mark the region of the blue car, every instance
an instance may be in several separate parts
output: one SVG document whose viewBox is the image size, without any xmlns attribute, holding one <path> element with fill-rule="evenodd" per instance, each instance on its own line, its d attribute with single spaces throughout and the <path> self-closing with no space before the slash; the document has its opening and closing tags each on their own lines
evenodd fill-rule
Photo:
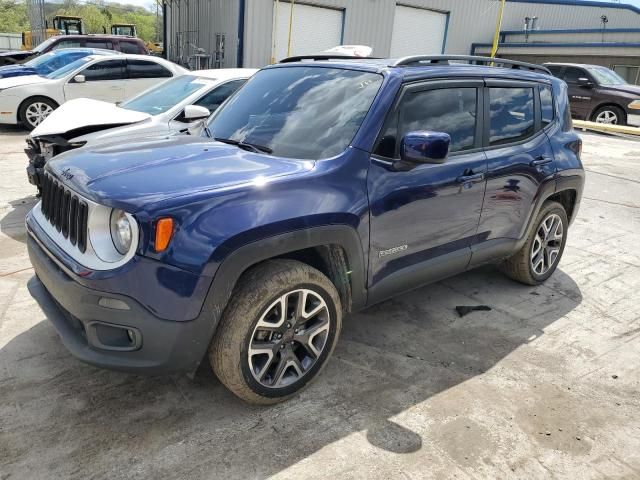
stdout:
<svg viewBox="0 0 640 480">
<path fill-rule="evenodd" d="M 45 76 L 81 58 L 91 55 L 113 55 L 118 53 L 110 50 L 83 48 L 70 48 L 68 49 L 62 49 L 41 55 L 23 64 L 9 65 L 0 67 L 0 78 L 5 78 L 30 75 L 36 75 Z"/>
<path fill-rule="evenodd" d="M 341 58 L 324 55 L 292 58 L 259 71 L 218 109 L 208 122 L 202 137 L 186 136 L 78 148 L 60 155 L 45 166 L 42 200 L 27 216 L 28 251 L 37 276 L 64 313 L 50 317 L 67 348 L 79 359 L 98 366 L 145 373 L 193 372 L 206 357 L 222 383 L 244 400 L 267 405 L 292 397 L 318 375 L 330 356 L 339 337 L 343 316 L 401 293 L 487 263 L 497 263 L 507 276 L 529 285 L 541 284 L 554 273 L 562 256 L 570 224 L 577 215 L 584 184 L 580 139 L 571 126 L 566 85 L 542 66 L 478 57 L 417 56 L 393 60 Z"/>
</svg>

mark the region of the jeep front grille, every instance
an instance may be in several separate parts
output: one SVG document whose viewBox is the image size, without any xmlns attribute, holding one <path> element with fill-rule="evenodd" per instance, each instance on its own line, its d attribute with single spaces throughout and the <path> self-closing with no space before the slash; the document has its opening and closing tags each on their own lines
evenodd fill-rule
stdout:
<svg viewBox="0 0 640 480">
<path fill-rule="evenodd" d="M 44 217 L 66 238 L 83 253 L 86 251 L 87 243 L 88 205 L 75 194 L 49 175 L 45 174 L 42 187 L 42 202 L 41 207 Z"/>
</svg>

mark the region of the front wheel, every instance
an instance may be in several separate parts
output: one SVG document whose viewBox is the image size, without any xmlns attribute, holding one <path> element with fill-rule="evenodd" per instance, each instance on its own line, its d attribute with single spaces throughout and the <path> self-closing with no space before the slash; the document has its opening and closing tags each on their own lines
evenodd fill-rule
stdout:
<svg viewBox="0 0 640 480">
<path fill-rule="evenodd" d="M 24 127 L 31 131 L 46 119 L 58 106 L 55 102 L 45 97 L 33 97 L 24 101 L 20 107 L 19 112 L 19 118 Z"/>
<path fill-rule="evenodd" d="M 593 113 L 592 117 L 592 121 L 599 123 L 615 125 L 626 125 L 626 117 L 625 113 L 621 108 L 611 105 L 613 106 L 604 106 L 599 108 Z"/>
<path fill-rule="evenodd" d="M 500 267 L 506 275 L 519 282 L 530 285 L 537 285 L 548 279 L 556 269 L 564 250 L 567 238 L 568 220 L 565 210 L 561 204 L 553 201 L 547 201 L 542 207 L 536 219 L 536 226 L 521 249 L 513 256 L 503 262 Z"/>
<path fill-rule="evenodd" d="M 335 346 L 341 329 L 341 305 L 338 293 L 332 282 L 319 271 L 301 262 L 290 260 L 271 260 L 255 267 L 242 276 L 223 315 L 209 350 L 209 358 L 213 369 L 220 381 L 236 395 L 246 401 L 258 404 L 270 404 L 285 400 L 297 393 L 316 377 L 325 365 Z"/>
</svg>

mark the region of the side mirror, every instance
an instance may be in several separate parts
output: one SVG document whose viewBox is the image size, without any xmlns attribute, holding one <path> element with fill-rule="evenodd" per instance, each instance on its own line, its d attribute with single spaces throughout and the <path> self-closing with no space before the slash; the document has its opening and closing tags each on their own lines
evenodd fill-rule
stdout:
<svg viewBox="0 0 640 480">
<path fill-rule="evenodd" d="M 186 120 L 193 121 L 202 119 L 207 118 L 211 115 L 211 112 L 205 107 L 194 105 L 187 105 L 184 110 L 183 118 Z"/>
<path fill-rule="evenodd" d="M 74 82 L 77 83 L 85 83 L 86 80 L 84 75 L 76 75 L 74 78 Z"/>
<path fill-rule="evenodd" d="M 592 88 L 593 86 L 593 84 L 588 78 L 584 77 L 580 77 L 577 82 L 580 87 L 588 88 Z"/>
<path fill-rule="evenodd" d="M 413 163 L 433 163 L 438 164 L 444 162 L 448 156 L 451 140 L 450 135 L 442 132 L 421 131 L 408 132 L 402 139 L 400 147 L 400 154 L 402 161 Z"/>
</svg>

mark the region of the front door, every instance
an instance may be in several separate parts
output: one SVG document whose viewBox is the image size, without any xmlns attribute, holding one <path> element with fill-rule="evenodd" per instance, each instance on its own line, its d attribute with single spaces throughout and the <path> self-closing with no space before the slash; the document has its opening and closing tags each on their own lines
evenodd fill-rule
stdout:
<svg viewBox="0 0 640 480">
<path fill-rule="evenodd" d="M 579 78 L 586 78 L 592 82 L 592 77 L 584 69 L 576 67 L 566 67 L 564 71 L 563 78 L 568 86 L 568 92 L 572 116 L 581 119 L 586 119 L 591 110 L 593 100 L 594 88 L 580 85 L 578 81 Z"/>
<path fill-rule="evenodd" d="M 77 74 L 66 83 L 64 89 L 66 101 L 76 98 L 89 98 L 114 103 L 124 100 L 125 93 L 126 64 L 125 60 L 106 60 L 102 59 L 97 62 L 92 64 Z M 79 75 L 84 76 L 84 82 L 77 82 L 75 79 Z"/>
<path fill-rule="evenodd" d="M 372 302 L 388 297 L 404 289 L 464 270 L 470 258 L 470 248 L 476 234 L 485 192 L 486 156 L 482 149 L 481 124 L 477 121 L 482 111 L 483 81 L 455 82 L 441 82 L 406 87 L 397 105 L 392 112 L 372 156 L 368 180 L 368 190 L 370 206 L 370 263 L 368 283 Z M 422 131 L 447 132 L 451 137 L 450 154 L 443 164 L 399 164 L 400 141 L 407 132 Z"/>
</svg>

